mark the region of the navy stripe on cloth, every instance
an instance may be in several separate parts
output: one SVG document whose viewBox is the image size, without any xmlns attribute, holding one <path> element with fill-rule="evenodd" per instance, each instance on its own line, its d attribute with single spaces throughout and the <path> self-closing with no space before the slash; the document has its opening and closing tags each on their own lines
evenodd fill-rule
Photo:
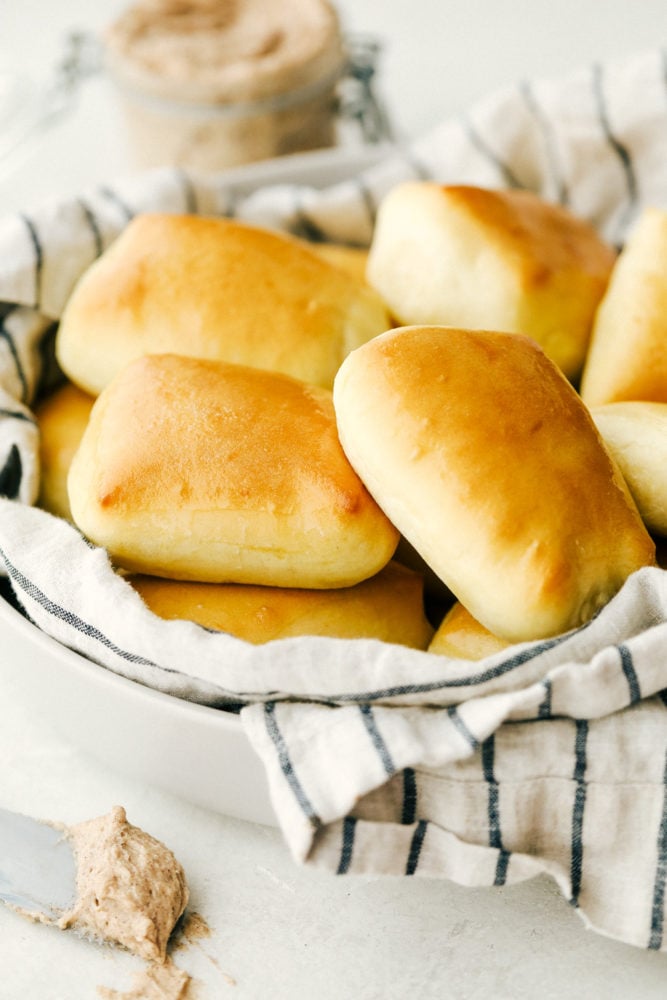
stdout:
<svg viewBox="0 0 667 1000">
<path fill-rule="evenodd" d="M 12 500 L 17 499 L 19 495 L 23 469 L 19 450 L 16 444 L 12 444 L 10 450 L 2 468 L 0 468 L 0 495 Z"/>
<path fill-rule="evenodd" d="M 312 693 L 308 700 L 325 705 L 367 703 L 405 695 L 422 694 L 456 688 L 471 687 L 497 678 L 522 666 L 553 648 L 565 643 L 589 627 L 595 619 L 592 619 L 576 630 L 538 643 L 528 649 L 522 650 L 503 661 L 476 674 L 471 674 L 458 678 L 450 678 L 419 684 L 396 685 L 391 687 L 356 693 L 345 692 L 333 694 Z M 248 697 L 248 693 L 239 693 L 239 697 Z"/>
<path fill-rule="evenodd" d="M 623 644 L 618 646 L 618 650 L 624 675 L 625 675 L 628 684 L 630 700 L 630 704 L 634 705 L 641 700 L 641 691 L 638 677 L 634 667 L 632 655 L 627 646 Z"/>
<path fill-rule="evenodd" d="M 295 224 L 294 229 L 295 233 L 308 240 L 315 243 L 321 243 L 326 241 L 326 237 L 321 229 L 308 215 L 302 204 L 303 196 L 302 188 L 295 186 L 293 190 Z"/>
<path fill-rule="evenodd" d="M 15 370 L 21 386 L 21 401 L 26 402 L 28 398 L 28 382 L 13 336 L 6 327 L 5 323 L 6 315 L 0 322 L 0 340 L 5 342 L 10 353 Z"/>
<path fill-rule="evenodd" d="M 657 838 L 657 853 L 652 902 L 650 935 L 648 944 L 648 948 L 652 950 L 659 950 L 662 946 L 664 926 L 665 889 L 667 881 L 667 754 L 663 771 L 663 798 L 661 818 Z"/>
<path fill-rule="evenodd" d="M 542 683 L 544 690 L 544 697 L 538 708 L 538 718 L 543 719 L 550 718 L 552 709 L 552 680 L 546 677 Z"/>
<path fill-rule="evenodd" d="M 92 235 L 95 252 L 95 257 L 99 257 L 103 253 L 104 246 L 102 234 L 96 218 L 93 212 L 83 199 L 79 199 L 78 202 L 81 207 L 84 217 Z"/>
<path fill-rule="evenodd" d="M 386 773 L 389 777 L 394 774 L 396 770 L 393 760 L 385 742 L 378 728 L 370 705 L 360 705 L 359 710 L 366 730 L 376 750 Z"/>
<path fill-rule="evenodd" d="M 449 706 L 447 710 L 448 717 L 451 721 L 456 729 L 469 745 L 473 749 L 477 749 L 479 742 L 460 716 L 456 706 Z"/>
<path fill-rule="evenodd" d="M 411 768 L 405 768 L 403 772 L 403 802 L 401 818 L 401 823 L 405 825 L 411 825 L 415 822 L 417 810 L 418 792 L 415 771 Z"/>
<path fill-rule="evenodd" d="M 55 342 L 59 326 L 59 320 L 53 320 L 43 331 L 37 344 L 39 380 L 38 387 L 39 391 L 46 393 L 61 386 L 64 380 L 63 373 L 59 366 L 55 357 Z"/>
<path fill-rule="evenodd" d="M 342 875 L 348 872 L 351 864 L 353 853 L 355 832 L 357 819 L 351 816 L 346 816 L 343 822 L 342 843 L 341 854 L 336 874 Z"/>
<path fill-rule="evenodd" d="M 239 203 L 241 198 L 241 192 L 237 189 L 230 187 L 225 191 L 226 201 L 224 212 L 224 217 L 233 219 L 237 216 Z"/>
<path fill-rule="evenodd" d="M 12 564 L 4 551 L 0 547 L 0 561 L 4 563 L 7 573 L 16 589 L 22 590 L 26 595 L 42 607 L 44 611 L 86 636 L 93 639 L 127 662 L 150 667 L 167 674 L 180 674 L 179 670 L 155 662 L 138 654 L 133 653 L 118 646 L 97 628 L 51 600 L 31 581 Z M 233 697 L 235 704 L 239 704 L 240 694 L 218 686 L 221 697 Z M 87 539 L 82 539 L 92 550 L 97 547 Z"/>
<path fill-rule="evenodd" d="M 119 195 L 111 188 L 107 186 L 99 187 L 99 193 L 108 200 L 112 202 L 123 214 L 128 222 L 133 219 L 135 213 Z"/>
<path fill-rule="evenodd" d="M 617 157 L 624 173 L 627 188 L 628 204 L 625 215 L 626 220 L 634 212 L 638 197 L 638 188 L 636 175 L 631 155 L 628 149 L 613 133 L 608 115 L 607 104 L 604 91 L 603 69 L 601 65 L 597 63 L 592 66 L 592 85 L 599 122 L 606 140 L 608 144 Z"/>
<path fill-rule="evenodd" d="M 367 212 L 371 227 L 374 228 L 376 219 L 377 207 L 374 199 L 369 188 L 359 175 L 355 178 L 356 184 Z"/>
<path fill-rule="evenodd" d="M 417 825 L 411 839 L 407 861 L 406 863 L 405 874 L 409 876 L 414 875 L 417 869 L 419 862 L 422 848 L 427 829 L 428 824 L 426 820 L 420 820 Z"/>
<path fill-rule="evenodd" d="M 511 188 L 523 188 L 524 186 L 516 176 L 508 165 L 489 147 L 475 128 L 470 120 L 467 116 L 463 115 L 460 120 L 465 133 L 468 139 L 475 149 L 497 169 L 501 175 L 505 184 Z"/>
<path fill-rule="evenodd" d="M 276 750 L 280 767 L 302 811 L 312 826 L 316 829 L 322 824 L 315 811 L 295 772 L 288 749 L 278 724 L 275 712 L 276 707 L 275 702 L 267 702 L 264 706 L 265 725 Z"/>
<path fill-rule="evenodd" d="M 47 612 L 83 634 L 97 641 L 126 661 L 155 668 L 170 673 L 178 672 L 158 664 L 139 655 L 131 653 L 117 646 L 95 627 L 86 622 L 73 613 L 52 601 L 33 583 L 11 563 L 4 551 L 0 547 L 0 557 L 4 562 L 7 572 L 15 586 L 37 603 Z"/>
<path fill-rule="evenodd" d="M 554 181 L 558 202 L 566 207 L 570 202 L 568 190 L 563 177 L 557 152 L 556 139 L 552 123 L 539 104 L 529 81 L 523 80 L 519 86 L 519 92 L 531 114 L 537 123 L 542 133 L 548 168 Z"/>
<path fill-rule="evenodd" d="M 586 788 L 585 775 L 587 764 L 588 721 L 584 720 L 577 720 L 575 724 L 575 765 L 573 775 L 575 790 L 571 830 L 571 860 L 570 867 L 571 895 L 570 902 L 574 907 L 578 907 L 582 876 L 583 864 L 583 824 L 586 796 Z"/>
<path fill-rule="evenodd" d="M 495 776 L 494 766 L 495 762 L 495 737 L 491 735 L 481 746 L 482 767 L 485 780 L 488 786 L 488 808 L 489 846 L 499 851 L 496 867 L 494 886 L 504 885 L 506 880 L 510 854 L 503 846 L 501 829 L 499 803 L 499 786 Z"/>
<path fill-rule="evenodd" d="M 26 215 L 19 216 L 23 221 L 26 227 L 33 248 L 35 261 L 34 268 L 34 291 L 33 296 L 35 308 L 39 308 L 41 304 L 41 290 L 43 263 L 43 250 L 40 238 L 35 225 L 31 219 Z"/>
<path fill-rule="evenodd" d="M 484 670 L 458 678 L 452 678 L 419 684 L 398 685 L 381 689 L 351 694 L 347 692 L 328 696 L 313 694 L 311 699 L 330 704 L 341 703 L 367 702 L 405 695 L 421 694 L 454 688 L 471 687 L 499 677 L 520 667 L 553 648 L 570 640 L 574 634 L 578 634 L 590 626 L 594 618 L 574 632 L 570 632 L 535 644 Z"/>
<path fill-rule="evenodd" d="M 36 426 L 37 422 L 33 417 L 23 412 L 0 408 L 0 417 L 11 419 L 15 419 L 32 424 Z"/>
<path fill-rule="evenodd" d="M 197 197 L 195 188 L 187 174 L 184 170 L 177 168 L 175 172 L 177 178 L 180 186 L 183 192 L 185 211 L 190 214 L 196 214 L 198 211 Z"/>
</svg>

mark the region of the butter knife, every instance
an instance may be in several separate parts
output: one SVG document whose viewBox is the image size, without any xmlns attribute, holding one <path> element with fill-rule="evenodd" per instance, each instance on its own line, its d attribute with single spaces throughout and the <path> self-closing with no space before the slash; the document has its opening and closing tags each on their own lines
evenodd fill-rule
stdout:
<svg viewBox="0 0 667 1000">
<path fill-rule="evenodd" d="M 30 817 L 0 808 L 0 900 L 33 918 L 51 923 L 56 921 L 73 906 L 76 895 L 76 865 L 72 846 L 63 830 Z"/>
</svg>

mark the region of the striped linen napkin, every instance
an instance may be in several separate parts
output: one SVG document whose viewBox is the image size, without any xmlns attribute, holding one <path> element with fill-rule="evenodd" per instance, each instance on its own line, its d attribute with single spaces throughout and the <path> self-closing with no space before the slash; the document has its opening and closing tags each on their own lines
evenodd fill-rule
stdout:
<svg viewBox="0 0 667 1000">
<path fill-rule="evenodd" d="M 34 507 L 39 484 L 38 433 L 30 407 L 37 391 L 55 377 L 52 347 L 58 318 L 78 275 L 105 249 L 135 213 L 150 210 L 230 215 L 308 236 L 363 245 L 371 236 L 377 204 L 394 183 L 411 178 L 529 188 L 591 220 L 606 238 L 620 245 L 643 205 L 667 206 L 667 93 L 664 55 L 651 51 L 608 64 L 585 67 L 563 79 L 525 82 L 494 95 L 411 143 L 393 147 L 377 165 L 327 188 L 281 183 L 247 193 L 226 180 L 166 169 L 132 177 L 0 221 L 0 445 L 0 562 L 21 605 L 37 626 L 99 664 L 164 692 L 223 709 L 240 707 L 246 733 L 265 764 L 276 814 L 294 858 L 334 872 L 441 876 L 468 885 L 502 885 L 547 871 L 587 924 L 602 933 L 644 948 L 667 950 L 664 924 L 667 859 L 667 574 L 659 569 L 640 570 L 594 620 L 579 630 L 546 642 L 523 644 L 474 664 L 368 640 L 286 639 L 259 648 L 186 622 L 159 621 L 113 570 L 104 551 L 89 544 L 72 526 Z"/>
</svg>

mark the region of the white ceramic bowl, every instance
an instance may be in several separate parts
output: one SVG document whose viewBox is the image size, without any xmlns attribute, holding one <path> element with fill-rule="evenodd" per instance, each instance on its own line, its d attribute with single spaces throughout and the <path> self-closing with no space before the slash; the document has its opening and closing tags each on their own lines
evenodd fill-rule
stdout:
<svg viewBox="0 0 667 1000">
<path fill-rule="evenodd" d="M 67 648 L 37 628 L 5 600 L 0 598 L 1 671 L 12 671 L 12 686 L 35 716 L 62 736 L 117 770 L 164 789 L 192 803 L 236 817 L 265 824 L 276 824 L 263 767 L 246 737 L 238 715 L 174 698 L 118 675 Z"/>
</svg>

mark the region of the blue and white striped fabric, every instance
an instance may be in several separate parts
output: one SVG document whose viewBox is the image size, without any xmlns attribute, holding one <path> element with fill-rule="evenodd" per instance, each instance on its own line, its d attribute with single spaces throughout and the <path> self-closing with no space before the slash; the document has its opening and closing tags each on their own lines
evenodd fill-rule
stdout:
<svg viewBox="0 0 667 1000">
<path fill-rule="evenodd" d="M 567 899 L 596 930 L 641 947 L 667 950 L 664 923 L 667 870 L 667 574 L 659 569 L 640 570 L 591 624 L 548 642 L 520 645 L 475 664 L 366 640 L 286 639 L 259 648 L 189 623 L 155 619 L 125 582 L 113 573 L 105 551 L 90 546 L 72 526 L 33 507 L 39 486 L 38 432 L 30 409 L 37 387 L 53 377 L 53 339 L 59 315 L 80 272 L 106 248 L 135 213 L 148 210 L 226 214 L 320 238 L 364 245 L 371 236 L 377 203 L 397 181 L 417 177 L 485 185 L 526 187 L 569 206 L 619 245 L 644 204 L 667 206 L 667 92 L 664 54 L 656 51 L 575 72 L 566 79 L 522 82 L 389 154 L 379 165 L 325 189 L 286 183 L 246 193 L 228 182 L 166 169 L 131 178 L 0 221 L 0 381 L 0 563 L 28 617 L 52 636 L 111 670 L 171 694 L 223 709 L 239 706 L 247 734 L 265 763 L 275 809 L 294 858 L 335 872 L 438 876 L 475 886 L 504 884 L 548 872 Z"/>
</svg>

